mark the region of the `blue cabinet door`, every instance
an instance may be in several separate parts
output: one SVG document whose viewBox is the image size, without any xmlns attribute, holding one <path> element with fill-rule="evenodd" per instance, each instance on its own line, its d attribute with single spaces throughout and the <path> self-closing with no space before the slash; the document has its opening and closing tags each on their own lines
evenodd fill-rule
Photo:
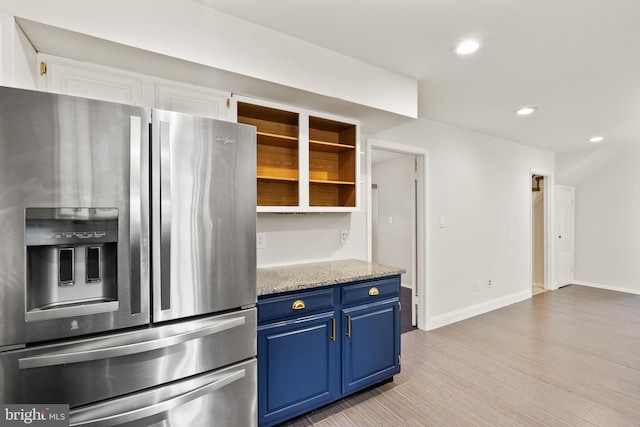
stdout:
<svg viewBox="0 0 640 427">
<path fill-rule="evenodd" d="M 342 391 L 343 395 L 351 393 L 388 378 L 400 372 L 399 356 L 400 352 L 400 329 L 399 302 L 397 297 L 392 299 L 345 309 L 342 310 Z"/>
<path fill-rule="evenodd" d="M 259 425 L 269 426 L 304 413 L 338 398 L 340 394 L 339 385 L 340 370 L 339 345 L 337 338 L 336 311 L 258 326 L 258 369 L 259 399 L 258 403 Z"/>
</svg>

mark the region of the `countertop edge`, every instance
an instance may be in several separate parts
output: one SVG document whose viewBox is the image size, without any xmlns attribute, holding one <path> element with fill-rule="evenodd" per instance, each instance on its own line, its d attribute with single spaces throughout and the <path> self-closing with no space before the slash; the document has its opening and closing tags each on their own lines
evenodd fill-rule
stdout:
<svg viewBox="0 0 640 427">
<path fill-rule="evenodd" d="M 277 294 L 312 289 L 358 281 L 398 275 L 407 272 L 402 268 L 358 260 L 340 260 L 274 267 L 257 268 L 257 294 L 259 298 Z"/>
</svg>

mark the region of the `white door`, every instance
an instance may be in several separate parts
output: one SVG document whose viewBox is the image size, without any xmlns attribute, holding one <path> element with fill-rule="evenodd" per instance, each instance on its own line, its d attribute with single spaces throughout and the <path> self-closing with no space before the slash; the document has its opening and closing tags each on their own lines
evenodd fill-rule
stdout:
<svg viewBox="0 0 640 427">
<path fill-rule="evenodd" d="M 575 194 L 575 188 L 560 185 L 555 188 L 555 222 L 554 227 L 555 251 L 555 273 L 554 288 L 565 286 L 571 283 L 573 279 L 574 261 L 574 216 Z"/>
</svg>

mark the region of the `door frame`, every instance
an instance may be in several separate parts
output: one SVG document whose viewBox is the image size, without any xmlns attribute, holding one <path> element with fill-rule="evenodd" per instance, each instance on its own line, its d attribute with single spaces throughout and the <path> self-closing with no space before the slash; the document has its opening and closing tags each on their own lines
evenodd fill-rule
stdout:
<svg viewBox="0 0 640 427">
<path fill-rule="evenodd" d="M 553 251 L 554 247 L 553 242 L 553 219 L 555 191 L 554 178 L 554 172 L 536 169 L 529 169 L 528 185 L 529 203 L 529 267 L 530 289 L 532 289 L 533 283 L 533 209 L 533 196 L 531 188 L 531 176 L 536 175 L 543 176 L 544 206 L 544 211 L 543 215 L 544 219 L 544 286 L 545 290 L 554 290 L 558 288 L 553 282 L 553 263 L 554 255 Z"/>
<path fill-rule="evenodd" d="M 418 147 L 369 138 L 366 145 L 367 170 L 366 177 L 367 258 L 370 263 L 372 259 L 372 197 L 371 152 L 373 148 L 413 156 L 417 159 L 417 174 L 416 227 L 417 240 L 415 251 L 416 270 L 414 275 L 415 279 L 418 306 L 417 321 L 417 328 L 426 330 L 429 309 L 428 305 L 430 290 L 428 272 L 429 272 L 427 255 L 429 250 L 427 227 L 429 215 L 428 206 L 428 186 L 427 171 L 429 167 L 429 150 Z"/>
</svg>

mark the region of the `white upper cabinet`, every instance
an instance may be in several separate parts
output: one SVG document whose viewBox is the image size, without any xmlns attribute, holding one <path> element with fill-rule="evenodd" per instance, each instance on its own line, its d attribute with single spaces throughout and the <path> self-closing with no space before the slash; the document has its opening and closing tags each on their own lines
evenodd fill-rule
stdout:
<svg viewBox="0 0 640 427">
<path fill-rule="evenodd" d="M 230 114 L 228 105 L 230 97 L 230 93 L 172 81 L 104 66 L 77 61 L 43 54 L 39 54 L 40 67 L 47 66 L 41 69 L 39 84 L 40 90 L 113 102 L 156 108 L 223 120 L 235 120 Z"/>
<path fill-rule="evenodd" d="M 164 81 L 156 83 L 156 99 L 157 107 L 162 109 L 204 117 L 226 120 L 231 120 L 229 116 L 229 104 L 230 94 L 220 91 L 167 81 Z"/>
<path fill-rule="evenodd" d="M 145 105 L 143 98 L 143 92 L 144 80 L 142 75 L 135 74 L 112 68 L 41 54 L 39 58 L 40 64 L 40 73 L 39 88 L 44 91 L 132 105 Z"/>
</svg>

